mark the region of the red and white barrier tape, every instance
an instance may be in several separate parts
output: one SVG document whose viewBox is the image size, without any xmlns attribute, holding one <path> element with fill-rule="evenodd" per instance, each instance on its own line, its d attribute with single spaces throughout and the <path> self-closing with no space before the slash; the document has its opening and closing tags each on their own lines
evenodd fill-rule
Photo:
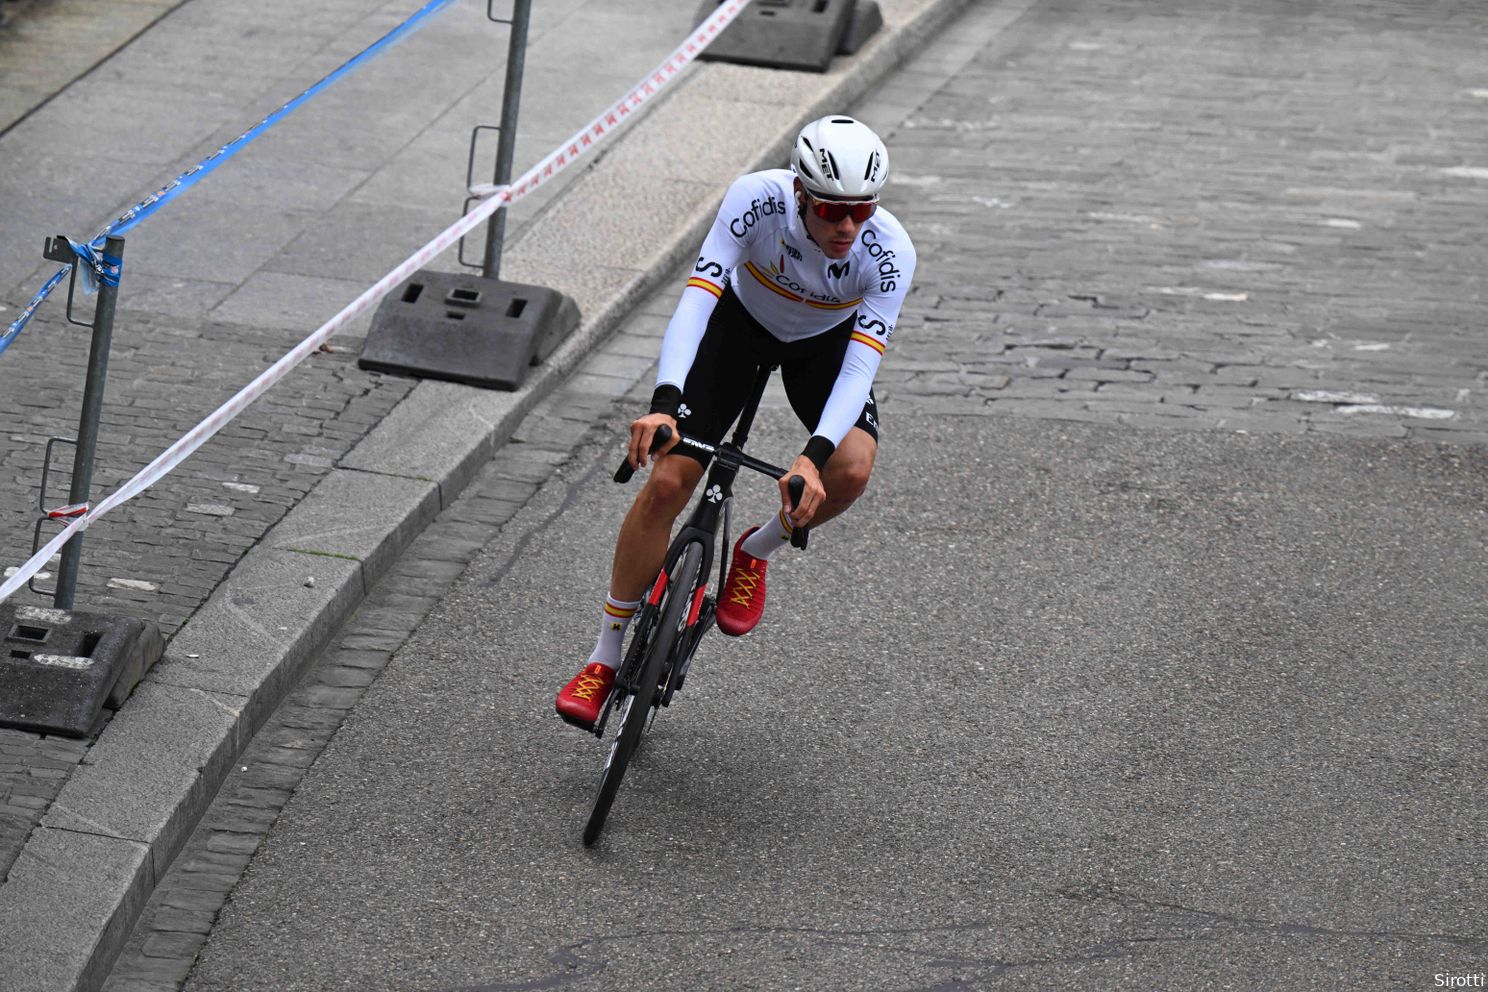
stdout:
<svg viewBox="0 0 1488 992">
<path fill-rule="evenodd" d="M 91 523 L 159 481 L 344 326 L 504 206 L 521 198 L 558 174 L 619 127 L 666 86 L 711 43 L 751 0 L 727 0 L 679 47 L 621 99 L 591 121 L 507 187 L 479 186 L 471 191 L 484 197 L 473 210 L 409 257 L 314 332 L 86 514 L 76 518 L 0 585 L 0 603 L 4 601 L 34 576 L 74 533 L 86 529 Z"/>
</svg>

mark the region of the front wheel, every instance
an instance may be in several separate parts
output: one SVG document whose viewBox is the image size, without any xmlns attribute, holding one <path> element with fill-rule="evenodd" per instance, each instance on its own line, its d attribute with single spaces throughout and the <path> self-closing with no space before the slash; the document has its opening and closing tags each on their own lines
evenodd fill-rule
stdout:
<svg viewBox="0 0 1488 992">
<path fill-rule="evenodd" d="M 592 846 L 602 829 L 628 764 L 637 748 L 655 702 L 658 687 L 674 654 L 686 623 L 687 610 L 698 579 L 703 550 L 696 544 L 690 544 L 670 573 L 660 609 L 660 619 L 650 631 L 638 631 L 637 637 L 649 636 L 649 643 L 641 645 L 642 654 L 635 669 L 636 678 L 633 690 L 620 704 L 620 722 L 602 773 L 593 809 L 583 832 L 583 845 Z"/>
</svg>

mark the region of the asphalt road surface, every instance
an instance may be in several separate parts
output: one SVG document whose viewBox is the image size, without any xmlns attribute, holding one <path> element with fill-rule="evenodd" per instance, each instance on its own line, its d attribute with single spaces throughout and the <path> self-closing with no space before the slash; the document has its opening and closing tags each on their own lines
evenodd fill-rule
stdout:
<svg viewBox="0 0 1488 992">
<path fill-rule="evenodd" d="M 629 496 L 607 481 L 615 448 L 590 444 L 492 543 L 367 696 L 302 784 L 221 918 L 188 989 L 534 989 L 1428 988 L 1435 973 L 1474 971 L 1483 959 L 1481 748 L 1484 457 L 1476 452 L 1394 442 L 1149 431 L 1004 419 L 892 418 L 880 478 L 851 523 L 820 530 L 809 552 L 773 565 L 770 610 L 756 633 L 705 643 L 686 690 L 653 727 L 595 850 L 577 838 L 604 752 L 551 714 L 552 695 L 587 651 L 609 540 Z M 785 414 L 768 412 L 754 451 L 790 451 L 800 438 Z M 768 512 L 756 486 L 743 517 Z"/>
</svg>

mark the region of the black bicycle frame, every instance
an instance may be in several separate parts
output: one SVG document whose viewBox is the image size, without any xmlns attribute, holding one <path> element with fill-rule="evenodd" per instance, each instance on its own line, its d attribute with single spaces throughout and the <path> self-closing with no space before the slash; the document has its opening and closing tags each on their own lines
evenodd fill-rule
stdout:
<svg viewBox="0 0 1488 992">
<path fill-rule="evenodd" d="M 748 467 L 776 479 L 782 478 L 787 471 L 745 454 L 742 449 L 746 442 L 773 367 L 765 366 L 760 369 L 749 400 L 739 417 L 733 434 L 728 442 L 715 446 L 683 436 L 678 443 L 712 455 L 702 497 L 671 543 L 667 558 L 668 567 L 672 565 L 689 542 L 696 541 L 702 545 L 704 553 L 699 575 L 706 576 L 710 572 L 715 554 L 715 535 L 719 533 L 720 515 L 725 513 L 733 495 L 732 487 L 741 468 Z M 723 540 L 727 545 L 728 535 L 725 527 Z"/>
<path fill-rule="evenodd" d="M 710 456 L 711 461 L 702 496 L 669 545 L 661 574 L 646 592 L 647 604 L 654 608 L 659 605 L 656 601 L 689 544 L 697 543 L 703 552 L 695 587 L 687 592 L 695 598 L 689 613 L 689 628 L 697 622 L 701 590 L 706 588 L 716 551 L 715 541 L 723 514 L 724 539 L 727 544 L 727 509 L 733 496 L 732 487 L 740 468 L 749 468 L 775 479 L 783 478 L 788 471 L 744 453 L 742 449 L 747 439 L 774 366 L 761 366 L 749 399 L 739 416 L 732 436 L 728 442 L 716 446 L 681 434 L 677 443 Z M 790 481 L 790 496 L 793 504 L 800 500 L 805 481 L 796 475 Z M 627 482 L 634 472 L 627 459 L 616 471 L 615 482 Z M 808 529 L 796 528 L 792 536 L 793 546 L 805 548 Z M 623 663 L 618 676 L 618 687 L 629 690 L 625 680 L 636 675 Z M 593 730 L 601 736 L 613 701 L 613 696 Z M 665 444 L 671 434 L 663 427 L 653 442 L 653 450 Z M 725 583 L 724 567 L 720 562 L 719 588 Z"/>
</svg>

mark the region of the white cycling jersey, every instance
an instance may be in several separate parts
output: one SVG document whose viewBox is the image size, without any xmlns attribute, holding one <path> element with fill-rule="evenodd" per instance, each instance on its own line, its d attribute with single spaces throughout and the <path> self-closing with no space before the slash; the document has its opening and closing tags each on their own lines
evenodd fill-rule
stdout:
<svg viewBox="0 0 1488 992">
<path fill-rule="evenodd" d="M 664 336 L 657 385 L 683 387 L 713 310 L 725 287 L 731 284 L 745 310 L 779 340 L 789 342 L 824 333 L 855 313 L 855 324 L 840 371 L 814 433 L 839 445 L 861 413 L 883 354 L 889 342 L 914 273 L 916 254 L 903 226 L 882 206 L 861 227 L 857 241 L 843 259 L 830 259 L 808 234 L 793 191 L 794 174 L 785 168 L 746 174 L 730 186 Z"/>
</svg>

